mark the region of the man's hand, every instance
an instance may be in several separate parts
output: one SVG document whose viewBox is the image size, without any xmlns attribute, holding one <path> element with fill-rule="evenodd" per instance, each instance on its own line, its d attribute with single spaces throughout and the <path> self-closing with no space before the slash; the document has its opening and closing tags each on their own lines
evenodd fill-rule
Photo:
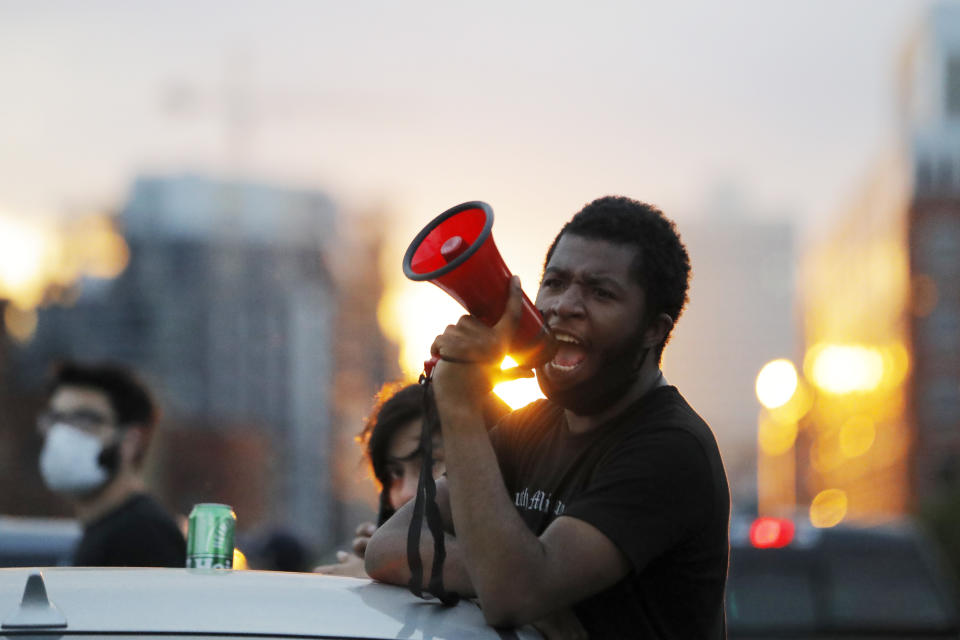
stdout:
<svg viewBox="0 0 960 640">
<path fill-rule="evenodd" d="M 318 566 L 313 571 L 320 574 L 362 578 L 367 578 L 369 577 L 364 569 L 364 560 L 355 554 L 344 551 L 338 551 L 337 554 L 338 563 Z"/>
<path fill-rule="evenodd" d="M 510 292 L 504 312 L 499 321 L 491 328 L 473 316 L 462 316 L 456 325 L 449 325 L 443 333 L 435 339 L 431 347 L 431 355 L 441 358 L 433 372 L 433 383 L 438 394 L 450 393 L 479 402 L 487 395 L 496 383 L 521 377 L 532 377 L 533 373 L 529 370 L 517 368 L 502 372 L 499 367 L 507 352 L 522 312 L 523 297 L 519 277 L 513 276 L 510 282 Z"/>
<path fill-rule="evenodd" d="M 379 581 L 404 586 L 409 585 L 411 574 L 408 564 L 407 549 L 408 533 L 416 501 L 412 500 L 405 504 L 379 528 L 372 537 L 365 553 L 365 567 L 370 577 Z M 443 567 L 444 588 L 463 597 L 474 597 L 475 593 L 461 558 L 459 547 L 456 537 L 445 533 L 446 556 Z M 435 544 L 432 535 L 425 523 L 421 523 L 420 552 L 424 576 L 431 576 Z M 444 529 L 450 529 L 452 525 L 449 506 L 449 495 L 445 478 L 441 477 L 436 484 L 436 499 Z"/>
<path fill-rule="evenodd" d="M 358 526 L 355 532 L 356 536 L 352 543 L 353 552 L 360 558 L 364 557 L 367 545 L 370 539 L 376 530 L 376 526 L 371 522 L 364 522 Z"/>
</svg>

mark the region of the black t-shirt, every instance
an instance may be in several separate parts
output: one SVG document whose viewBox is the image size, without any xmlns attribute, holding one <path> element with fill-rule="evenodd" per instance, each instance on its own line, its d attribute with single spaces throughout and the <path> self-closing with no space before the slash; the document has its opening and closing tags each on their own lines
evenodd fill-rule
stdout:
<svg viewBox="0 0 960 640">
<path fill-rule="evenodd" d="M 186 544 L 185 539 L 173 520 L 153 498 L 145 494 L 136 494 L 123 503 L 119 507 L 86 526 L 74 554 L 74 566 L 125 566 L 184 567 L 186 562 Z"/>
<path fill-rule="evenodd" d="M 723 603 L 728 560 L 729 492 L 726 477 L 713 433 L 673 386 L 658 387 L 609 422 L 584 434 L 570 434 L 562 408 L 548 401 L 539 401 L 506 417 L 491 435 L 506 486 L 522 518 L 537 536 L 561 514 L 587 522 L 607 536 L 629 559 L 633 570 L 617 584 L 578 603 L 573 609 L 592 638 L 620 638 L 721 639 L 726 637 Z"/>
</svg>

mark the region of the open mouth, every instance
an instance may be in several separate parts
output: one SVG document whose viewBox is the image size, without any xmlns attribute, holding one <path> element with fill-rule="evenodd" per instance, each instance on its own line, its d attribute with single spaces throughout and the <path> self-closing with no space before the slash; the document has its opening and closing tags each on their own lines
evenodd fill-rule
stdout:
<svg viewBox="0 0 960 640">
<path fill-rule="evenodd" d="M 575 370 L 586 358 L 586 350 L 581 341 L 577 338 L 568 334 L 560 332 L 555 332 L 554 336 L 559 345 L 556 354 L 549 364 L 550 367 L 556 371 L 565 373 Z"/>
</svg>

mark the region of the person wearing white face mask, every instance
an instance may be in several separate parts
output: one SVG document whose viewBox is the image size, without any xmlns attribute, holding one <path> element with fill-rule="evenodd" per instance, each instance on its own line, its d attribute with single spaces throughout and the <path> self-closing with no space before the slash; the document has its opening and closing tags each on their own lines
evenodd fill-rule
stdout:
<svg viewBox="0 0 960 640">
<path fill-rule="evenodd" d="M 44 441 L 39 461 L 41 475 L 48 488 L 67 498 L 83 526 L 83 535 L 74 553 L 75 566 L 185 566 L 186 545 L 182 534 L 174 521 L 148 493 L 142 477 L 143 464 L 157 417 L 155 407 L 146 388 L 128 371 L 118 366 L 65 363 L 58 368 L 50 384 L 47 410 L 38 417 L 38 430 Z"/>
</svg>

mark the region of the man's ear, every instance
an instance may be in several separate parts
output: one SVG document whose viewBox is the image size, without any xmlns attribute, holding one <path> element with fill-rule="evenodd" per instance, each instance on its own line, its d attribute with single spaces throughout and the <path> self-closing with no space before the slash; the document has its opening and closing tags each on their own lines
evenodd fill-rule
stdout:
<svg viewBox="0 0 960 640">
<path fill-rule="evenodd" d="M 148 430 L 145 426 L 138 424 L 133 424 L 123 428 L 123 435 L 119 443 L 120 449 L 121 459 L 126 462 L 132 463 L 134 466 L 138 466 L 145 456 L 146 447 L 149 440 L 149 434 Z"/>
<path fill-rule="evenodd" d="M 673 327 L 674 321 L 667 313 L 660 313 L 648 324 L 644 332 L 643 339 L 643 346 L 646 348 L 652 348 L 662 343 Z"/>
</svg>

